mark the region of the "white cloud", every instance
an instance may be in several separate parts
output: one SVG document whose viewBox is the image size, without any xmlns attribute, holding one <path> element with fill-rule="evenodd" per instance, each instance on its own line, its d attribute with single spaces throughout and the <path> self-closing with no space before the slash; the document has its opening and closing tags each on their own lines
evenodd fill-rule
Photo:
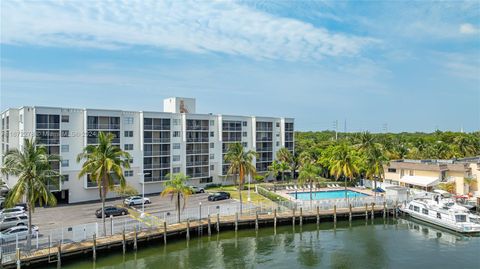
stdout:
<svg viewBox="0 0 480 269">
<path fill-rule="evenodd" d="M 128 46 L 147 46 L 198 53 L 208 52 L 247 56 L 257 59 L 316 60 L 328 56 L 354 56 L 359 54 L 364 47 L 376 41 L 369 38 L 335 33 L 298 20 L 280 17 L 256 10 L 232 1 L 199 1 L 195 2 L 161 1 L 66 1 L 62 2 L 36 1 L 21 2 L 5 0 L 2 4 L 2 31 L 1 42 L 11 44 L 28 44 L 50 46 L 73 46 L 112 49 Z"/>
<path fill-rule="evenodd" d="M 474 34 L 478 32 L 480 30 L 473 25 L 468 23 L 463 23 L 465 24 L 461 24 L 459 30 L 461 34 Z"/>
</svg>

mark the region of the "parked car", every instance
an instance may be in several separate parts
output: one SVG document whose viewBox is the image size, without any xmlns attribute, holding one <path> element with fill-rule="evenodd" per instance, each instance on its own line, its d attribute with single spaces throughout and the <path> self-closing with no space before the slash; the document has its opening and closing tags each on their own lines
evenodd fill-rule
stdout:
<svg viewBox="0 0 480 269">
<path fill-rule="evenodd" d="M 22 240 L 27 239 L 28 235 L 28 226 L 26 225 L 21 225 L 19 226 L 15 226 L 0 232 L 0 241 L 3 243 L 7 242 L 16 241 L 17 239 Z M 32 226 L 32 237 L 36 235 L 37 234 L 39 230 L 37 226 L 33 225 Z"/>
<path fill-rule="evenodd" d="M 133 196 L 129 197 L 124 200 L 124 204 L 129 206 L 138 205 L 142 205 L 143 203 L 148 204 L 150 204 L 151 203 L 149 198 L 143 198 L 140 196 Z"/>
<path fill-rule="evenodd" d="M 25 214 L 21 214 L 17 215 L 5 216 L 0 219 L 0 230 L 4 230 L 9 228 L 12 227 L 22 225 L 27 225 L 28 223 L 28 216 Z"/>
<path fill-rule="evenodd" d="M 208 201 L 217 201 L 221 200 L 230 199 L 230 193 L 226 192 L 217 192 L 208 196 Z"/>
<path fill-rule="evenodd" d="M 105 209 L 105 217 L 115 216 L 126 215 L 128 214 L 128 210 L 125 208 L 113 206 L 106 206 Z M 97 218 L 101 218 L 102 216 L 102 210 L 101 208 L 97 210 L 96 210 L 95 214 Z"/>
<path fill-rule="evenodd" d="M 193 193 L 196 194 L 201 193 L 205 193 L 205 192 L 204 188 L 196 186 L 190 186 L 190 189 L 191 187 Z"/>
<path fill-rule="evenodd" d="M 17 207 L 7 208 L 0 210 L 0 216 L 12 216 L 26 213 L 24 208 L 20 206 L 15 206 Z"/>
</svg>

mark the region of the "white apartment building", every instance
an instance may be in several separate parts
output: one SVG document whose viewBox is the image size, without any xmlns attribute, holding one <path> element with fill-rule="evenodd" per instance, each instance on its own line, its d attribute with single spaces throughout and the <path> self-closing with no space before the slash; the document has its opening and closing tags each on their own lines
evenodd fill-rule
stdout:
<svg viewBox="0 0 480 269">
<path fill-rule="evenodd" d="M 61 161 L 51 165 L 61 173 L 63 179 L 48 185 L 60 203 L 74 203 L 99 199 L 97 186 L 86 177 L 78 178 L 82 163 L 77 163 L 76 158 L 85 146 L 96 143 L 99 131 L 113 133 L 116 137 L 113 142 L 131 155 L 132 159 L 131 168 L 125 172 L 127 183 L 136 188 L 140 193 L 145 183 L 145 194 L 161 192 L 168 173 L 183 173 L 190 177 L 190 184 L 202 186 L 210 183 L 233 184 L 233 179 L 225 174 L 229 165 L 222 159 L 230 143 L 241 142 L 247 150 L 254 150 L 260 155 L 254 160 L 258 173 L 265 172 L 275 157 L 276 152 L 283 146 L 294 152 L 294 119 L 290 118 L 197 114 L 195 99 L 175 97 L 164 100 L 164 112 L 110 110 L 45 107 L 36 106 L 32 107 L 11 108 L 1 113 L 2 142 L 1 153 L 2 159 L 8 149 L 21 148 L 24 138 L 36 138 L 38 143 L 46 145 L 50 153 L 60 155 Z M 10 188 L 16 183 L 16 177 L 2 177 Z M 115 197 L 116 193 L 110 192 L 109 198 Z"/>
</svg>

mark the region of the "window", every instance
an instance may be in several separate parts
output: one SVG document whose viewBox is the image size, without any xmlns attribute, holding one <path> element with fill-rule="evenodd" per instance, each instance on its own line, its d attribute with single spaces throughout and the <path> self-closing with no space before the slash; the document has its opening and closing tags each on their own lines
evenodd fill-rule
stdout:
<svg viewBox="0 0 480 269">
<path fill-rule="evenodd" d="M 214 159 L 214 157 L 215 159 L 214 154 L 210 154 L 210 159 Z"/>
<path fill-rule="evenodd" d="M 61 145 L 61 152 L 69 152 L 69 145 Z"/>
<path fill-rule="evenodd" d="M 64 167 L 68 167 L 69 165 L 69 160 L 62 160 L 61 162 L 61 166 Z"/>
<path fill-rule="evenodd" d="M 455 215 L 455 219 L 457 223 L 462 222 L 466 222 L 466 215 Z"/>
<path fill-rule="evenodd" d="M 248 146 L 248 142 L 242 142 L 243 147 L 247 148 Z"/>
<path fill-rule="evenodd" d="M 441 214 L 439 213 L 437 213 L 437 218 L 440 219 L 441 219 Z"/>
<path fill-rule="evenodd" d="M 180 125 L 180 119 L 173 119 L 173 125 Z"/>
<path fill-rule="evenodd" d="M 214 120 L 210 120 L 210 122 L 209 120 L 210 126 L 214 126 L 215 123 Z"/>
<path fill-rule="evenodd" d="M 426 215 L 428 215 L 429 212 L 428 209 L 424 208 L 422 208 L 422 213 Z"/>
<path fill-rule="evenodd" d="M 208 177 L 206 178 L 202 178 L 200 179 L 200 183 L 209 183 L 213 182 L 213 178 L 212 177 Z"/>
<path fill-rule="evenodd" d="M 394 168 L 388 168 L 388 172 L 391 173 L 396 173 L 396 169 Z"/>
<path fill-rule="evenodd" d="M 243 133 L 243 137 L 247 137 L 247 132 L 243 132 L 242 135 Z"/>
<path fill-rule="evenodd" d="M 61 122 L 64 123 L 69 123 L 69 115 L 62 115 L 61 118 Z"/>
<path fill-rule="evenodd" d="M 410 205 L 409 208 L 411 210 L 413 210 L 413 205 Z"/>
<path fill-rule="evenodd" d="M 61 176 L 62 178 L 61 177 L 62 182 L 66 182 L 69 181 L 69 175 L 63 175 Z"/>
<path fill-rule="evenodd" d="M 124 131 L 124 137 L 133 137 L 133 131 Z"/>
<path fill-rule="evenodd" d="M 413 170 L 409 170 L 409 176 L 414 176 L 414 171 Z"/>
<path fill-rule="evenodd" d="M 214 165 L 210 165 L 210 170 L 213 171 L 214 171 L 215 167 Z"/>
<path fill-rule="evenodd" d="M 125 117 L 124 120 L 124 124 L 133 124 L 134 122 L 134 118 L 132 117 Z"/>
<path fill-rule="evenodd" d="M 280 134 L 278 133 L 276 133 L 276 137 L 280 137 Z"/>
<path fill-rule="evenodd" d="M 420 208 L 418 206 L 414 206 L 414 210 L 415 212 L 419 212 L 420 210 Z"/>
<path fill-rule="evenodd" d="M 173 137 L 180 137 L 180 131 L 174 131 L 173 133 Z"/>
<path fill-rule="evenodd" d="M 133 170 L 127 170 L 125 171 L 124 172 L 124 176 L 127 177 L 132 177 L 133 175 Z"/>
<path fill-rule="evenodd" d="M 133 150 L 133 144 L 124 144 L 124 150 Z"/>
<path fill-rule="evenodd" d="M 173 143 L 173 149 L 180 149 L 181 148 L 181 144 L 179 143 Z"/>
<path fill-rule="evenodd" d="M 180 173 L 180 167 L 173 167 L 172 171 L 174 175 L 175 174 Z"/>
<path fill-rule="evenodd" d="M 210 148 L 214 148 L 215 146 L 216 145 L 212 142 L 211 144 L 210 142 Z"/>
<path fill-rule="evenodd" d="M 279 147 L 280 145 L 279 141 L 276 141 L 276 146 Z"/>
<path fill-rule="evenodd" d="M 247 121 L 243 121 L 242 124 L 242 126 L 246 127 L 247 125 Z"/>
<path fill-rule="evenodd" d="M 210 137 L 214 137 L 214 132 L 210 132 Z"/>
<path fill-rule="evenodd" d="M 23 114 L 20 114 L 19 117 L 19 122 L 22 123 L 23 123 Z"/>
<path fill-rule="evenodd" d="M 129 162 L 131 165 L 134 161 L 134 159 L 132 158 L 131 159 L 130 157 Z"/>
<path fill-rule="evenodd" d="M 180 160 L 180 155 L 173 155 L 172 159 L 174 163 L 175 162 L 179 162 Z"/>
<path fill-rule="evenodd" d="M 276 127 L 279 128 L 280 127 L 280 123 L 278 122 L 276 122 Z"/>
</svg>

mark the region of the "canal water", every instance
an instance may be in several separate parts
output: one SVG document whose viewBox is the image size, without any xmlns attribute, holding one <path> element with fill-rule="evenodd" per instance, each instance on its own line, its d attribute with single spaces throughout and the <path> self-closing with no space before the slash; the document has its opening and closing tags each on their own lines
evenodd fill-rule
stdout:
<svg viewBox="0 0 480 269">
<path fill-rule="evenodd" d="M 140 245 L 136 253 L 131 250 L 125 256 L 121 255 L 121 250 L 113 250 L 108 253 L 100 252 L 96 263 L 91 262 L 91 255 L 70 261 L 64 260 L 62 268 L 69 269 L 103 268 L 107 269 L 146 268 L 187 268 L 191 269 L 222 268 L 285 268 L 289 269 L 304 268 L 459 268 L 480 268 L 480 236 L 467 236 L 443 230 L 415 220 L 403 219 L 395 220 L 391 219 L 386 222 L 382 219 L 377 219 L 373 222 L 369 221 L 340 222 L 334 227 L 333 223 L 323 223 L 318 227 L 314 224 L 304 225 L 302 229 L 297 224 L 294 230 L 291 226 L 279 226 L 275 235 L 273 228 L 263 228 L 256 232 L 252 230 L 228 231 L 198 238 L 193 238 L 188 242 L 184 240 L 170 241 L 166 247 L 159 241 L 148 246 Z M 44 268 L 57 268 L 53 266 Z"/>
</svg>

